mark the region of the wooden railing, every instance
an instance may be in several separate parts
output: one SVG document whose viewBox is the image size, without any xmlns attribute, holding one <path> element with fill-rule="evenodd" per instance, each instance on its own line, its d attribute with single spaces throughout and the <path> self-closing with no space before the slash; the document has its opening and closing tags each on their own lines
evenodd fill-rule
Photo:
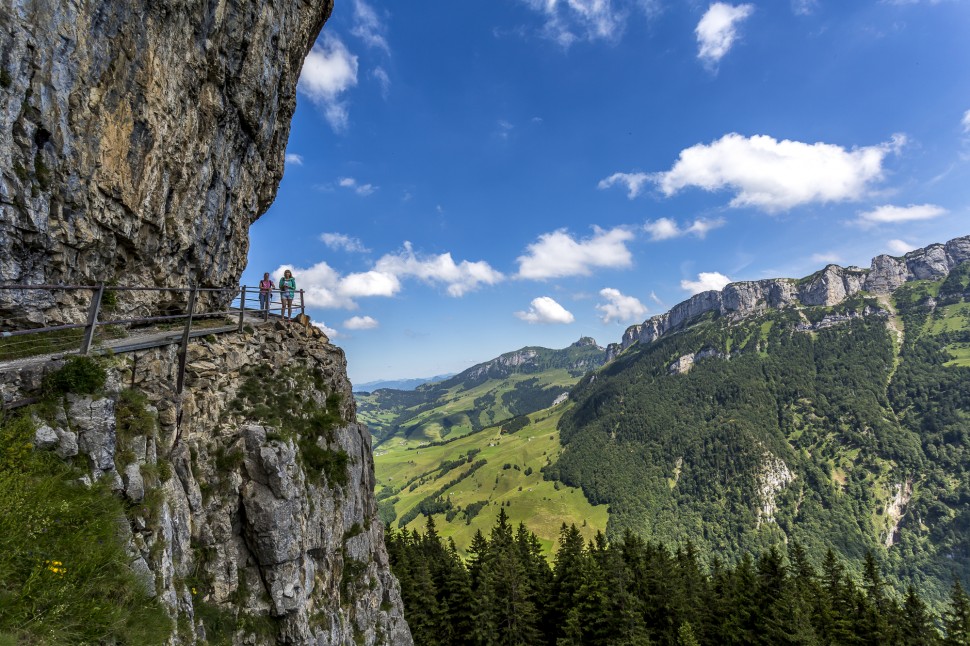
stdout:
<svg viewBox="0 0 970 646">
<path fill-rule="evenodd" d="M 282 299 L 276 300 L 272 296 L 282 294 L 284 290 L 270 289 L 267 307 L 249 307 L 249 303 L 260 303 L 260 289 L 255 287 L 242 286 L 230 288 L 163 288 L 120 286 L 101 284 L 94 286 L 34 285 L 0 285 L 0 291 L 43 291 L 48 292 L 89 290 L 91 294 L 85 322 L 33 327 L 19 327 L 15 329 L 0 329 L 0 339 L 4 339 L 73 330 L 83 330 L 77 353 L 89 354 L 98 327 L 137 326 L 184 321 L 186 333 L 190 332 L 193 320 L 203 318 L 238 317 L 238 330 L 242 330 L 245 313 L 260 315 L 267 321 L 274 309 L 282 309 Z M 106 301 L 116 302 L 117 294 L 127 292 L 185 293 L 185 311 L 180 313 L 148 316 L 125 316 L 104 320 L 103 314 L 113 315 L 114 308 L 104 308 Z M 195 311 L 198 294 L 211 294 L 220 302 L 229 302 L 229 307 L 224 310 Z M 296 290 L 294 309 L 305 315 L 304 290 Z"/>
<path fill-rule="evenodd" d="M 197 287 L 175 288 L 139 287 L 98 284 L 93 286 L 38 285 L 0 285 L 0 290 L 27 292 L 90 292 L 90 300 L 87 304 L 85 322 L 69 323 L 31 327 L 26 324 L 0 328 L 0 368 L 14 360 L 42 355 L 52 360 L 68 355 L 113 352 L 127 352 L 179 343 L 176 394 L 183 392 L 186 356 L 190 339 L 204 335 L 243 331 L 246 318 L 267 321 L 272 317 L 282 316 L 282 293 L 289 290 L 269 289 L 264 308 L 258 287 L 207 288 Z M 152 339 L 139 341 L 137 336 L 129 343 L 124 342 L 132 328 L 179 324 L 165 334 L 158 334 Z M 84 305 L 83 297 L 73 299 L 70 313 L 60 314 L 57 304 L 42 308 L 49 319 L 70 320 L 70 314 L 77 318 Z M 177 313 L 118 316 L 116 312 L 152 308 L 152 300 L 160 310 L 162 305 L 170 311 L 175 302 L 185 309 Z M 155 292 L 156 297 L 132 307 L 118 302 L 124 294 Z M 222 326 L 193 329 L 200 319 L 217 320 L 221 318 L 234 323 Z M 292 309 L 305 314 L 304 290 L 296 290 Z M 227 304 L 224 309 L 196 311 L 200 298 L 206 302 Z M 100 344 L 95 343 L 99 331 L 105 332 Z M 29 312 L 23 312 L 19 318 L 26 320 Z M 104 339 L 117 339 L 109 344 Z M 21 302 L 28 299 L 19 294 Z"/>
</svg>

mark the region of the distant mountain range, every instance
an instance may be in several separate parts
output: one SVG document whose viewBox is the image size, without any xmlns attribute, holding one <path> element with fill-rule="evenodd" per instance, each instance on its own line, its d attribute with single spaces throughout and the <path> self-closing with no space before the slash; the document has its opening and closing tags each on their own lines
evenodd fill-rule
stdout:
<svg viewBox="0 0 970 646">
<path fill-rule="evenodd" d="M 377 469 L 383 518 L 418 525 L 421 513 L 434 513 L 441 534 L 465 539 L 483 506 L 503 504 L 514 518 L 547 520 L 550 513 L 573 515 L 578 525 L 608 507 L 607 535 L 616 538 L 626 531 L 674 545 L 690 541 L 702 555 L 731 560 L 773 544 L 799 541 L 816 561 L 830 545 L 855 569 L 868 550 L 890 572 L 893 585 L 915 584 L 929 599 L 943 599 L 954 578 L 970 585 L 970 236 L 895 257 L 877 256 L 869 269 L 829 266 L 805 278 L 738 283 L 693 297 L 664 314 L 632 327 L 606 352 L 587 339 L 561 351 L 525 347 L 474 367 L 437 384 L 422 386 L 408 396 L 394 393 L 362 402 L 362 417 L 378 421 Z M 550 482 L 566 493 L 581 489 L 588 503 L 564 503 L 544 489 Z"/>
<path fill-rule="evenodd" d="M 549 406 L 589 371 L 603 364 L 607 353 L 592 338 L 584 337 L 561 351 L 538 347 L 526 347 L 474 366 L 441 381 L 422 384 L 410 391 L 388 388 L 356 393 L 358 418 L 369 426 L 378 443 L 394 435 L 410 439 L 441 440 L 449 436 L 463 435 Z"/>
<path fill-rule="evenodd" d="M 354 387 L 354 392 L 369 393 L 381 389 L 392 389 L 406 391 L 411 391 L 420 386 L 427 383 L 433 383 L 442 381 L 454 375 L 454 373 L 449 373 L 428 378 L 416 378 L 393 380 L 382 380 L 372 381 L 360 384 Z"/>
</svg>

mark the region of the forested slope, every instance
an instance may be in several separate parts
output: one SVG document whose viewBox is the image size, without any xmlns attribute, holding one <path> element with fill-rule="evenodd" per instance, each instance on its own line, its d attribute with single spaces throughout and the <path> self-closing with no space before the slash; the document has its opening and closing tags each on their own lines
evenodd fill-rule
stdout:
<svg viewBox="0 0 970 646">
<path fill-rule="evenodd" d="M 942 600 L 956 575 L 966 583 L 970 574 L 970 457 L 966 450 L 970 420 L 970 312 L 967 285 L 970 273 L 966 262 L 941 280 L 907 282 L 887 297 L 861 293 L 833 307 L 792 306 L 744 318 L 707 313 L 649 344 L 636 344 L 599 372 L 583 379 L 571 394 L 575 404 L 559 422 L 564 453 L 545 475 L 583 489 L 592 504 L 609 504 L 608 537 L 616 539 L 628 529 L 645 538 L 673 545 L 691 540 L 703 554 L 734 560 L 785 540 L 796 540 L 818 559 L 830 545 L 857 568 L 868 549 L 888 567 L 890 580 L 916 583 L 928 595 Z"/>
</svg>

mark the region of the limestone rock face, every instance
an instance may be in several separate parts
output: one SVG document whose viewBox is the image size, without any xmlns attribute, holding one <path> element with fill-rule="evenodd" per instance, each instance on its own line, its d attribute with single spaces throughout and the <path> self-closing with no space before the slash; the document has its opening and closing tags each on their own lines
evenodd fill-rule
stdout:
<svg viewBox="0 0 970 646">
<path fill-rule="evenodd" d="M 370 432 L 355 420 L 355 408 L 343 353 L 318 332 L 280 323 L 260 326 L 251 333 L 234 333 L 200 339 L 189 348 L 185 393 L 175 396 L 172 374 L 163 367 L 175 365 L 174 346 L 117 356 L 111 360 L 108 393 L 95 397 L 67 396 L 53 420 L 36 420 L 35 447 L 70 459 L 69 445 L 76 434 L 74 463 L 90 470 L 84 482 L 107 481 L 129 504 L 129 550 L 132 568 L 169 610 L 173 619 L 173 644 L 203 643 L 199 605 L 247 616 L 229 635 L 206 634 L 207 643 L 333 645 L 341 644 L 412 645 L 397 581 L 391 573 L 374 495 L 374 470 Z M 279 394 L 290 394 L 304 411 L 314 404 L 329 410 L 330 426 L 307 428 L 318 436 L 313 445 L 331 458 L 343 456 L 332 468 L 312 472 L 306 435 L 262 417 Z M 158 422 L 150 428 L 120 430 L 117 422 L 122 384 L 148 397 L 144 409 Z M 6 396 L 22 399 L 39 380 L 39 374 L 0 372 L 0 384 Z M 261 406 L 248 405 L 245 392 L 266 393 Z M 252 630 L 254 620 L 264 629 Z"/>
<path fill-rule="evenodd" d="M 619 344 L 610 344 L 607 349 L 607 360 L 612 360 L 621 352 L 635 343 L 650 343 L 669 331 L 710 312 L 736 317 L 743 317 L 758 313 L 770 308 L 780 308 L 794 305 L 813 306 L 834 306 L 862 291 L 880 294 L 889 293 L 909 280 L 938 279 L 946 275 L 959 264 L 970 260 L 970 235 L 910 252 L 900 258 L 884 255 L 874 258 L 869 269 L 845 268 L 832 264 L 810 276 L 799 280 L 786 278 L 732 283 L 719 292 L 713 291 L 702 292 L 674 306 L 669 312 L 655 316 L 642 323 L 628 327 Z"/>
<path fill-rule="evenodd" d="M 246 262 L 249 227 L 272 203 L 284 168 L 284 151 L 295 106 L 295 89 L 304 58 L 332 9 L 332 0 L 199 0 L 13 0 L 0 6 L 0 282 L 81 285 L 115 281 L 125 286 L 234 286 Z M 0 319 L 15 316 L 32 297 L 31 310 L 47 310 L 47 317 L 78 315 L 83 306 L 62 293 L 59 311 L 50 296 L 0 292 Z"/>
</svg>

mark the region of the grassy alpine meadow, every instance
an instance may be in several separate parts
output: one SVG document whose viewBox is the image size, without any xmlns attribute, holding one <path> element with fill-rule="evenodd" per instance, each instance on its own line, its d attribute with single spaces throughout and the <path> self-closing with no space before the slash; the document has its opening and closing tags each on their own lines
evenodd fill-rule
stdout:
<svg viewBox="0 0 970 646">
<path fill-rule="evenodd" d="M 394 437 L 375 450 L 375 466 L 378 482 L 377 492 L 383 519 L 394 527 L 423 530 L 426 522 L 423 511 L 431 511 L 440 534 L 454 539 L 459 550 L 464 554 L 477 530 L 487 533 L 500 509 L 504 508 L 512 523 L 524 522 L 538 537 L 546 554 L 551 555 L 563 523 L 576 523 L 585 539 L 591 539 L 597 531 L 605 531 L 608 515 L 606 505 L 593 506 L 586 499 L 581 490 L 543 479 L 542 468 L 556 461 L 562 449 L 556 425 L 568 403 L 527 415 L 529 423 L 514 432 L 503 434 L 501 424 L 441 444 L 433 445 Z"/>
<path fill-rule="evenodd" d="M 578 381 L 578 377 L 572 374 L 566 369 L 554 369 L 535 374 L 513 374 L 500 381 L 491 379 L 470 387 L 463 382 L 435 392 L 434 406 L 421 410 L 416 405 L 408 409 L 386 410 L 373 403 L 374 395 L 357 395 L 360 405 L 359 418 L 377 433 L 396 421 L 401 429 L 395 436 L 403 436 L 413 441 L 435 442 L 461 436 L 513 417 L 518 413 L 510 402 L 516 389 L 552 389 L 567 390 Z M 409 412 L 407 421 L 399 421 L 405 412 Z"/>
</svg>

